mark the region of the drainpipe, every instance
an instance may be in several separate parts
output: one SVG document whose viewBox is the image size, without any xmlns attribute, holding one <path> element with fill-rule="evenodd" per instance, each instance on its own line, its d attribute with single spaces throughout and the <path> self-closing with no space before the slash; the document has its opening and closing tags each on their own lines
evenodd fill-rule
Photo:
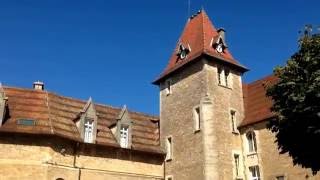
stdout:
<svg viewBox="0 0 320 180">
<path fill-rule="evenodd" d="M 73 151 L 74 160 L 73 161 L 73 167 L 78 169 L 79 170 L 78 175 L 78 180 L 81 180 L 81 168 L 77 167 L 76 164 L 76 160 L 79 146 L 80 146 L 79 142 L 75 143 Z"/>
</svg>

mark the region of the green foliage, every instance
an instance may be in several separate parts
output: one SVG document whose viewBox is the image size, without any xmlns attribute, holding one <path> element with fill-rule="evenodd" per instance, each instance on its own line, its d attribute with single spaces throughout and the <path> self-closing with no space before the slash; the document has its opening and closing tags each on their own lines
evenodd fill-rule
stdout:
<svg viewBox="0 0 320 180">
<path fill-rule="evenodd" d="M 267 89 L 267 96 L 269 96 L 273 99 L 274 103 L 271 110 L 278 116 L 267 125 L 269 129 L 276 134 L 276 142 L 281 153 L 288 153 L 292 158 L 294 164 L 302 165 L 305 168 L 311 168 L 315 175 L 320 169 L 320 92 L 320 35 L 306 35 L 300 39 L 299 51 L 292 55 L 285 66 L 275 68 L 274 73 L 279 79 L 277 83 Z"/>
</svg>

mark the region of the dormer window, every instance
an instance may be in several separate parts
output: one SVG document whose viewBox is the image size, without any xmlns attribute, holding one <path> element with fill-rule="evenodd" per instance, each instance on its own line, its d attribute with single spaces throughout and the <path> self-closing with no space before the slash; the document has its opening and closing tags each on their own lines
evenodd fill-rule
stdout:
<svg viewBox="0 0 320 180">
<path fill-rule="evenodd" d="M 87 143 L 92 143 L 93 141 L 93 134 L 94 126 L 93 119 L 86 118 L 85 120 L 84 129 L 84 142 Z"/>
<path fill-rule="evenodd" d="M 77 127 L 80 134 L 81 139 L 83 139 L 83 142 L 88 143 L 94 143 L 96 142 L 97 130 L 97 125 L 98 119 L 96 111 L 94 107 L 94 104 L 91 98 L 89 98 L 89 99 L 83 108 L 74 120 L 74 123 L 75 121 Z"/>
<path fill-rule="evenodd" d="M 123 148 L 128 148 L 129 144 L 129 126 L 123 125 L 121 125 L 120 132 L 120 146 Z"/>
<path fill-rule="evenodd" d="M 129 113 L 125 105 L 118 116 L 117 121 L 117 127 L 115 136 L 116 136 L 117 141 L 119 144 L 121 148 L 127 148 L 127 149 L 131 148 L 132 142 L 132 121 L 129 115 Z"/>
<path fill-rule="evenodd" d="M 222 53 L 224 50 L 223 44 L 221 43 L 220 43 L 216 45 L 216 50 L 218 53 Z"/>
<path fill-rule="evenodd" d="M 223 29 L 219 29 L 218 32 L 219 35 L 215 36 L 217 37 L 212 38 L 211 45 L 216 51 L 216 52 L 220 53 L 224 53 L 224 52 L 227 47 L 227 45 L 225 39 L 225 30 Z"/>
<path fill-rule="evenodd" d="M 182 44 L 180 44 L 179 47 L 177 54 L 181 60 L 185 59 L 191 50 L 190 51 L 190 47 L 188 48 L 186 47 Z"/>
</svg>

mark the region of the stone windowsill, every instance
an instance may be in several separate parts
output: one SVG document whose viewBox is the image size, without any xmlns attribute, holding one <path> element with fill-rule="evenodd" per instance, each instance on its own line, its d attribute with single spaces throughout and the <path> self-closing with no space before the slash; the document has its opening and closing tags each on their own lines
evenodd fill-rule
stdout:
<svg viewBox="0 0 320 180">
<path fill-rule="evenodd" d="M 201 129 L 196 129 L 198 130 L 194 130 L 194 132 L 195 134 L 201 131 L 199 130 Z"/>
<path fill-rule="evenodd" d="M 250 156 L 258 155 L 257 154 L 257 152 L 251 152 L 247 153 L 248 158 Z"/>
<path fill-rule="evenodd" d="M 233 89 L 231 87 L 220 84 L 218 84 L 218 86 L 231 90 Z"/>
<path fill-rule="evenodd" d="M 240 134 L 239 131 L 232 131 L 233 134 L 238 135 Z"/>
</svg>

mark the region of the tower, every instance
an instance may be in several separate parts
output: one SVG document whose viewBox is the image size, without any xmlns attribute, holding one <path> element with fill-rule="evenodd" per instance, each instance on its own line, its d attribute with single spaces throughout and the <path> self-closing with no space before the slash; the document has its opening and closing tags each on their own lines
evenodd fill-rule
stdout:
<svg viewBox="0 0 320 180">
<path fill-rule="evenodd" d="M 203 179 L 209 180 L 216 179 L 232 179 L 244 177 L 244 169 L 242 161 L 242 156 L 241 139 L 237 130 L 237 125 L 244 115 L 244 108 L 241 75 L 248 70 L 235 60 L 229 51 L 225 38 L 225 30 L 215 28 L 204 10 L 202 10 L 188 19 L 186 25 L 166 68 L 163 72 L 154 82 L 160 89 L 160 118 L 161 144 L 167 151 L 167 155 L 165 165 L 165 171 L 166 179 L 188 180 Z"/>
</svg>

